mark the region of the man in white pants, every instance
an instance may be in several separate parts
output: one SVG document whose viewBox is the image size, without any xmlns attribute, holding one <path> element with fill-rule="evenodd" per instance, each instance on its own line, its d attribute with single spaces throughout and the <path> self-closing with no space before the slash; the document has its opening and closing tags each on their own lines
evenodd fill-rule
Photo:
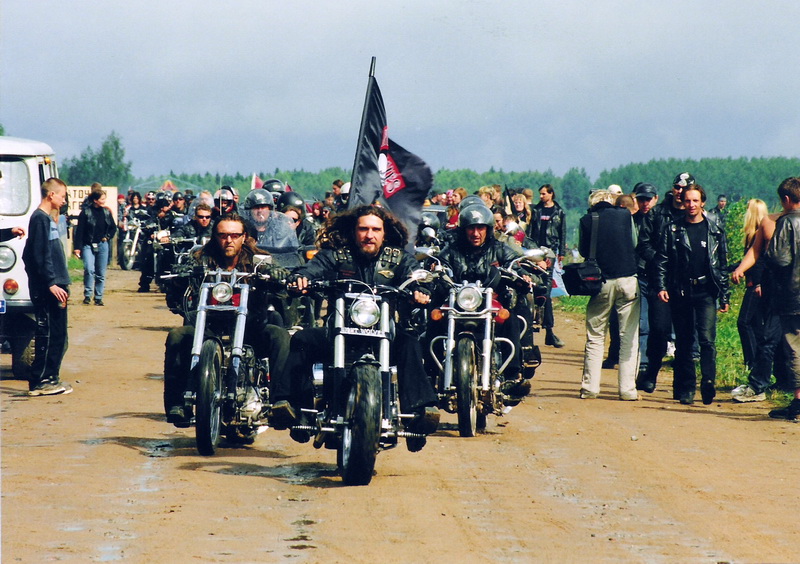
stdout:
<svg viewBox="0 0 800 564">
<path fill-rule="evenodd" d="M 580 240 L 579 249 L 582 256 L 587 259 L 591 253 L 593 216 L 597 217 L 595 258 L 603 275 L 604 281 L 600 292 L 588 301 L 586 313 L 586 339 L 584 365 L 580 395 L 581 399 L 592 399 L 598 397 L 605 341 L 605 336 L 612 308 L 618 313 L 620 334 L 620 353 L 618 373 L 618 389 L 619 399 L 629 401 L 638 399 L 635 382 L 639 361 L 639 348 L 638 343 L 640 308 L 638 278 L 637 280 L 636 232 L 630 212 L 625 208 L 615 207 L 616 195 L 606 190 L 593 192 L 589 199 L 590 210 L 580 221 Z"/>
</svg>

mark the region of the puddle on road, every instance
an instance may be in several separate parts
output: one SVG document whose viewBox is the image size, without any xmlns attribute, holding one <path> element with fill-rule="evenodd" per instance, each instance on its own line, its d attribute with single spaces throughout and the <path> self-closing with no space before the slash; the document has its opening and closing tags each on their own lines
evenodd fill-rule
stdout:
<svg viewBox="0 0 800 564">
<path fill-rule="evenodd" d="M 112 545 L 107 545 L 105 546 L 101 546 L 97 549 L 100 551 L 100 556 L 97 561 L 103 562 L 118 561 L 123 559 L 123 552 L 121 547 Z"/>
</svg>

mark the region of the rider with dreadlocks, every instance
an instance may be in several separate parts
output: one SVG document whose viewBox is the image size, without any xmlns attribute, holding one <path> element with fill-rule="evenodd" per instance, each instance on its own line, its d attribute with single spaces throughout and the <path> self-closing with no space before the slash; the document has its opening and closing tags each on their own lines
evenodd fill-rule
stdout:
<svg viewBox="0 0 800 564">
<path fill-rule="evenodd" d="M 321 249 L 312 260 L 295 270 L 290 280 L 296 291 L 304 292 L 312 280 L 356 279 L 371 285 L 400 286 L 419 265 L 414 257 L 404 251 L 408 237 L 405 227 L 384 208 L 362 205 L 333 217 L 320 235 Z M 315 363 L 331 361 L 333 346 L 326 329 L 299 330 L 292 338 L 289 365 L 283 381 L 273 380 L 273 424 L 279 427 L 290 427 L 301 415 L 300 408 L 313 408 L 312 368 Z M 436 394 L 423 369 L 421 345 L 417 337 L 398 325 L 396 335 L 392 344 L 392 357 L 398 368 L 399 398 L 402 412 L 416 414 L 408 426 L 410 431 L 428 435 L 437 429 L 439 418 Z M 429 291 L 417 284 L 413 293 L 416 303 L 425 304 L 430 300 Z M 425 445 L 425 437 L 407 442 L 408 450 L 417 451 Z M 301 442 L 309 440 L 308 432 L 292 430 L 292 438 Z"/>
</svg>

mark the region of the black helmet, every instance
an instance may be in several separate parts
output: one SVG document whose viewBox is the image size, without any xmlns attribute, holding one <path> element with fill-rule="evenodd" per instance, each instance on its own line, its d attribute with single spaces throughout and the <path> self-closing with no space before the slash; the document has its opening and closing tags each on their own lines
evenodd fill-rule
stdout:
<svg viewBox="0 0 800 564">
<path fill-rule="evenodd" d="M 694 185 L 696 182 L 694 178 L 691 174 L 687 172 L 683 172 L 675 177 L 673 182 L 673 186 L 685 188 Z"/>
<path fill-rule="evenodd" d="M 460 210 L 458 221 L 459 228 L 465 228 L 469 226 L 482 225 L 493 228 L 494 224 L 494 217 L 492 211 L 484 204 L 472 204 Z"/>
<path fill-rule="evenodd" d="M 285 186 L 283 182 L 277 179 L 269 179 L 264 182 L 262 187 L 265 191 L 280 193 L 284 193 L 286 190 Z"/>
<path fill-rule="evenodd" d="M 159 199 L 165 199 L 169 202 L 172 202 L 173 198 L 173 192 L 168 190 L 164 190 L 156 193 L 156 198 Z"/>
<path fill-rule="evenodd" d="M 178 191 L 175 191 L 172 197 L 173 201 L 179 199 L 183 199 L 185 200 L 184 194 L 182 192 Z"/>
<path fill-rule="evenodd" d="M 254 189 L 248 193 L 244 201 L 244 209 L 249 210 L 255 207 L 265 205 L 274 208 L 274 201 L 273 196 L 269 191 L 262 189 Z"/>
<path fill-rule="evenodd" d="M 288 206 L 298 207 L 303 212 L 305 207 L 305 203 L 302 197 L 295 192 L 284 192 L 279 197 L 277 201 L 277 207 L 278 211 L 283 212 Z"/>
<path fill-rule="evenodd" d="M 471 205 L 478 204 L 482 205 L 485 207 L 487 207 L 485 202 L 477 195 L 469 195 L 463 199 L 459 204 L 459 211 L 460 211 Z"/>
<path fill-rule="evenodd" d="M 436 231 L 440 230 L 441 223 L 436 213 L 430 212 L 422 212 L 421 225 L 424 227 L 430 227 Z"/>
<path fill-rule="evenodd" d="M 155 204 L 155 208 L 160 209 L 171 205 L 171 199 L 167 197 L 164 193 L 158 193 L 156 197 Z"/>
</svg>

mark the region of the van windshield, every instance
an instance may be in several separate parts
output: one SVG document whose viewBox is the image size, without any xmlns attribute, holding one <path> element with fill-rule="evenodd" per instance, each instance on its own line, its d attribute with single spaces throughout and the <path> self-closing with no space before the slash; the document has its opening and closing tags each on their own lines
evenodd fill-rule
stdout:
<svg viewBox="0 0 800 564">
<path fill-rule="evenodd" d="M 17 157 L 0 157 L 0 215 L 7 216 L 18 216 L 26 214 L 31 205 L 31 196 L 29 170 L 24 160 Z"/>
</svg>

